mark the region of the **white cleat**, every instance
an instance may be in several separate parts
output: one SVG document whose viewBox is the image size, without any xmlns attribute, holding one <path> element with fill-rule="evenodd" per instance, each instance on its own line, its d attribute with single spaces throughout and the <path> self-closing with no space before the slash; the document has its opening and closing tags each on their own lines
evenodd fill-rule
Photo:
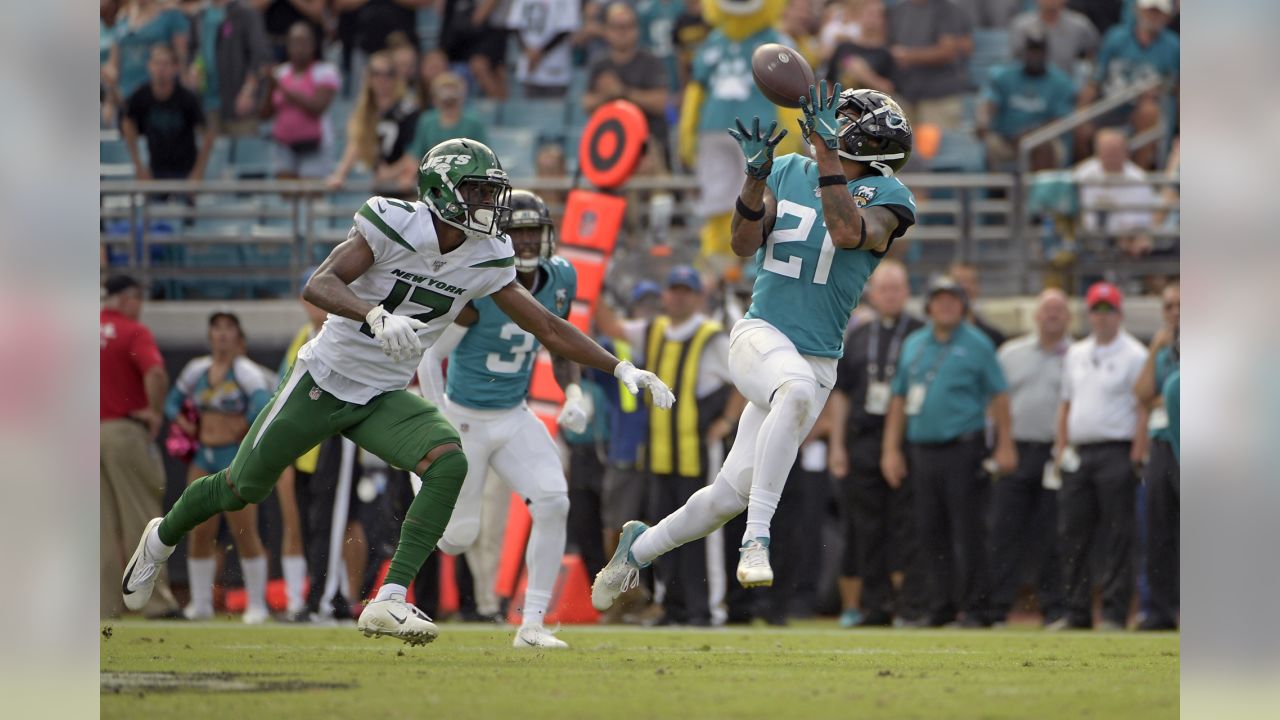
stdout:
<svg viewBox="0 0 1280 720">
<path fill-rule="evenodd" d="M 375 637 L 388 636 L 397 638 L 410 645 L 422 645 L 434 641 L 439 633 L 438 628 L 427 615 L 413 605 L 406 603 L 403 595 L 396 594 L 385 600 L 369 602 L 360 614 L 356 627 L 367 637 Z"/>
<path fill-rule="evenodd" d="M 618 547 L 611 559 L 598 573 L 592 584 L 592 605 L 598 611 L 603 612 L 610 608 L 619 595 L 638 585 L 641 566 L 631 557 L 630 551 L 634 541 L 649 527 L 643 523 L 638 521 L 627 521 L 621 531 Z"/>
<path fill-rule="evenodd" d="M 756 538 L 745 543 L 740 549 L 740 559 L 736 573 L 737 578 L 743 588 L 764 587 L 772 586 L 773 574 L 770 564 L 768 538 Z"/>
<path fill-rule="evenodd" d="M 202 607 L 198 607 L 194 604 L 188 604 L 182 611 L 183 615 L 187 620 L 194 621 L 211 620 L 214 616 L 214 609 L 210 606 Z"/>
<path fill-rule="evenodd" d="M 162 557 L 153 557 L 147 550 L 147 538 L 156 531 L 163 518 L 154 518 L 147 525 L 136 549 L 125 570 L 122 581 L 122 594 L 124 603 L 127 608 L 135 611 L 143 609 L 147 604 L 152 593 L 159 571 L 172 549 Z"/>
<path fill-rule="evenodd" d="M 513 648 L 560 649 L 565 649 L 569 647 L 565 642 L 559 639 L 542 624 L 521 626 L 518 630 L 513 642 Z"/>
<path fill-rule="evenodd" d="M 242 615 L 242 622 L 248 625 L 257 625 L 265 623 L 271 616 L 267 608 L 249 606 Z"/>
</svg>

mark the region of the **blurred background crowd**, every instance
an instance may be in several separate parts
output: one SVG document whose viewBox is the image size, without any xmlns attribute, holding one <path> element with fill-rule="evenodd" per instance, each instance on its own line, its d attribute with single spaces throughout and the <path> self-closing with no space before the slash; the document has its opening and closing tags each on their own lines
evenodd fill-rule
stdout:
<svg viewBox="0 0 1280 720">
<path fill-rule="evenodd" d="M 726 139 L 714 102 L 752 97 L 747 49 L 775 39 L 797 47 L 822 79 L 888 91 L 901 102 L 915 128 L 915 153 L 901 176 L 919 200 L 920 221 L 877 271 L 850 326 L 837 391 L 798 460 L 776 519 L 775 588 L 744 592 L 732 579 L 737 547 L 714 536 L 662 559 L 607 622 L 707 624 L 836 615 L 844 625 L 989 625 L 1030 619 L 1054 627 L 1174 627 L 1177 621 L 1178 485 L 1175 412 L 1178 345 L 1178 8 L 1176 0 L 855 0 L 737 3 L 726 0 L 131 0 L 100 5 L 103 319 L 103 613 L 117 615 L 116 557 L 203 466 L 244 437 L 261 397 L 323 317 L 296 309 L 305 272 L 346 236 L 353 211 L 372 193 L 412 198 L 418 158 L 439 140 L 466 135 L 493 146 L 518 186 L 537 190 L 558 218 L 576 177 L 579 136 L 591 109 L 619 97 L 640 105 L 649 122 L 651 146 L 635 178 L 620 190 L 629 206 L 594 321 L 598 336 L 639 361 L 691 336 L 669 335 L 672 327 L 732 326 L 748 304 L 753 273 L 716 243 L 717 197 L 737 195 L 741 176 L 719 164 Z M 376 582 L 410 495 L 406 478 L 338 438 L 300 459 L 271 501 L 196 532 L 170 564 L 173 594 L 157 593 L 149 615 L 204 617 L 227 608 L 257 622 L 273 612 L 294 619 L 349 617 Z M 689 358 L 697 417 L 661 427 L 607 377 L 590 384 L 597 420 L 585 435 L 563 437 L 572 491 L 570 548 L 593 575 L 626 519 L 658 520 L 701 486 L 731 440 L 742 400 L 716 376 L 718 343 Z M 434 557 L 416 583 L 422 608 L 470 619 L 498 617 L 511 600 L 495 590 L 508 496 L 492 481 L 485 536 L 465 561 Z M 141 446 L 165 457 L 142 488 L 113 485 Z M 690 466 L 654 465 L 653 444 L 679 444 L 682 436 L 699 451 Z M 120 407 L 110 388 L 144 389 L 148 407 Z"/>
</svg>

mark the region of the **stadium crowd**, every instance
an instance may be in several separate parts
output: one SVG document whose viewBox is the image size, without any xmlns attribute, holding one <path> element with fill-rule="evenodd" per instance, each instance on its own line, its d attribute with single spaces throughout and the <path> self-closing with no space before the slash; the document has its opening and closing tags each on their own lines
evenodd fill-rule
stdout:
<svg viewBox="0 0 1280 720">
<path fill-rule="evenodd" d="M 844 626 L 990 626 L 1031 610 L 1053 628 L 1093 627 L 1093 586 L 1100 587 L 1102 627 L 1129 625 L 1135 595 L 1139 628 L 1164 629 L 1177 626 L 1178 511 L 1177 416 L 1162 409 L 1178 359 L 1178 288 L 1162 276 L 1134 286 L 1092 285 L 1084 296 L 1087 337 L 1073 342 L 1066 294 L 1051 289 L 1038 296 L 1033 334 L 1009 340 L 975 309 L 982 286 L 974 265 L 958 264 L 923 288 L 892 258 L 878 269 L 850 326 L 836 390 L 792 471 L 775 524 L 775 587 L 745 591 L 731 577 L 739 549 L 715 536 L 662 558 L 606 621 L 700 625 L 838 614 Z M 385 194 L 412 194 L 418 158 L 440 140 L 463 135 L 486 142 L 496 125 L 490 107 L 515 99 L 564 100 L 576 119 L 605 101 L 626 97 L 644 110 L 654 141 L 643 172 L 654 175 L 713 172 L 703 196 L 737 192 L 739 160 L 716 180 L 715 140 L 689 125 L 691 89 L 750 84 L 750 67 L 728 68 L 708 56 L 718 37 L 699 0 L 120 0 L 101 1 L 102 126 L 120 131 L 136 179 L 205 179 L 216 138 L 269 137 L 271 177 L 314 179 L 333 191 L 361 179 Z M 1128 100 L 1025 151 L 1026 170 L 1037 171 L 1028 204 L 1043 256 L 1064 267 L 1096 237 L 1128 257 L 1177 256 L 1177 167 L 1178 16 L 1176 0 L 794 0 L 779 7 L 775 28 L 808 59 L 820 78 L 894 93 L 915 125 L 916 152 L 906 170 L 1018 170 L 1021 139 L 1108 96 Z M 215 605 L 266 618 L 268 577 L 284 578 L 284 598 L 269 603 L 293 620 L 350 616 L 375 583 L 410 495 L 408 477 L 336 438 L 300 459 L 260 517 L 227 515 L 239 558 L 232 572 L 217 525 L 193 536 L 184 567 L 170 567 L 188 585 L 186 617 L 207 617 Z M 209 371 L 223 382 L 197 387 L 168 364 L 138 319 L 146 288 L 122 275 L 107 280 L 102 318 L 103 615 L 119 614 L 119 557 L 163 505 L 157 439 L 164 433 L 171 485 L 209 454 L 240 441 L 257 412 L 254 388 L 275 386 L 277 374 L 244 359 L 246 327 L 226 312 L 210 318 Z M 592 576 L 612 551 L 622 521 L 660 518 L 698 490 L 731 441 L 742 402 L 726 378 L 727 343 L 708 342 L 678 357 L 698 378 L 687 400 L 699 410 L 691 419 L 657 421 L 608 376 L 584 381 L 597 412 L 585 434 L 564 433 L 571 486 L 570 543 Z M 612 347 L 656 368 L 661 354 L 685 349 L 708 322 L 725 329 L 742 316 L 751 286 L 736 269 L 704 260 L 718 251 L 704 239 L 700 269 L 615 263 L 606 282 L 617 296 L 596 311 L 596 332 Z M 465 562 L 451 563 L 463 619 L 498 618 L 508 600 L 493 591 L 507 497 L 500 489 L 486 496 L 486 531 Z M 538 134 L 525 164 L 537 177 L 567 177 L 576 151 L 573 122 Z M 1123 330 L 1125 293 L 1160 293 L 1165 325 L 1145 347 Z M 415 582 L 420 607 L 435 615 L 442 569 L 438 552 Z M 183 613 L 169 591 L 155 593 L 148 615 L 173 617 Z M 281 367 L 323 320 L 311 312 Z M 914 285 L 925 316 L 906 312 Z M 213 584 L 246 589 L 234 603 Z"/>
</svg>

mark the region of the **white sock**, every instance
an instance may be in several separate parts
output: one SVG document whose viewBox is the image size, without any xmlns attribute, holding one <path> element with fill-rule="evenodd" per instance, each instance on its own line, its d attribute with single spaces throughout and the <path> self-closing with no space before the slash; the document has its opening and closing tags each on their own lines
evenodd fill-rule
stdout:
<svg viewBox="0 0 1280 720">
<path fill-rule="evenodd" d="M 267 559 L 265 555 L 254 558 L 241 558 L 241 565 L 247 600 L 247 609 L 267 610 L 266 590 L 268 575 Z"/>
<path fill-rule="evenodd" d="M 172 553 L 176 546 L 167 546 L 159 539 L 158 524 L 146 537 L 144 552 L 155 561 L 159 561 L 167 559 Z"/>
<path fill-rule="evenodd" d="M 210 614 L 214 611 L 213 598 L 213 585 L 216 568 L 216 559 L 212 557 L 206 558 L 187 558 L 187 565 L 191 608 L 199 614 Z"/>
<path fill-rule="evenodd" d="M 562 496 L 558 498 L 537 501 L 530 506 L 533 521 L 526 552 L 526 565 L 528 574 L 523 612 L 523 624 L 541 624 L 552 595 L 555 583 L 559 573 L 566 543 L 567 531 L 568 499 Z"/>
<path fill-rule="evenodd" d="M 304 590 L 307 578 L 307 566 L 305 558 L 299 555 L 282 556 L 282 570 L 285 582 L 288 612 L 295 613 L 302 609 L 305 603 Z"/>
<path fill-rule="evenodd" d="M 385 583 L 380 588 L 373 602 L 388 600 L 394 596 L 399 595 L 401 599 L 407 598 L 407 588 L 394 583 Z"/>
<path fill-rule="evenodd" d="M 773 492 L 760 488 L 753 488 L 748 501 L 748 519 L 742 542 L 745 543 L 756 538 L 770 538 L 770 521 L 775 513 L 781 497 L 780 492 Z"/>
<path fill-rule="evenodd" d="M 741 512 L 746 504 L 745 498 L 740 497 L 730 484 L 727 477 L 722 472 L 712 484 L 695 492 L 683 506 L 646 531 L 633 543 L 631 551 L 633 558 L 642 565 L 646 565 L 658 557 L 686 543 L 705 537 Z"/>
<path fill-rule="evenodd" d="M 544 624 L 544 619 L 551 597 L 551 592 L 537 592 L 526 589 L 522 611 L 522 626 L 539 626 Z"/>
</svg>

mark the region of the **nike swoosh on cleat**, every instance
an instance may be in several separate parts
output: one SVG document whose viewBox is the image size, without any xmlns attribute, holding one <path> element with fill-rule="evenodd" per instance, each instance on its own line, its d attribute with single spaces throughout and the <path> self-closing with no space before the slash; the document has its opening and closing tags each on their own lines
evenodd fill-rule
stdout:
<svg viewBox="0 0 1280 720">
<path fill-rule="evenodd" d="M 400 624 L 402 625 L 407 621 L 407 616 L 403 618 L 397 616 L 388 610 L 388 614 Z"/>
<path fill-rule="evenodd" d="M 132 594 L 136 591 L 129 589 L 129 584 L 136 562 L 136 561 L 130 564 L 130 565 L 125 574 L 122 584 L 122 592 L 125 596 Z"/>
</svg>

